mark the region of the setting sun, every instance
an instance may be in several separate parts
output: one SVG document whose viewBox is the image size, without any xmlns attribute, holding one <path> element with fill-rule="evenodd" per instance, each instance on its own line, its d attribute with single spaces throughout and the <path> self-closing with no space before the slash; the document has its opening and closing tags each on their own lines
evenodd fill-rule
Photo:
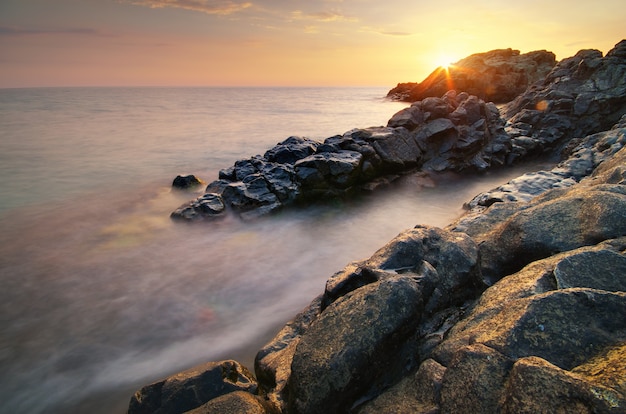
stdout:
<svg viewBox="0 0 626 414">
<path fill-rule="evenodd" d="M 439 54 L 434 61 L 435 67 L 440 67 L 447 70 L 456 60 L 449 55 L 445 54 Z"/>
</svg>

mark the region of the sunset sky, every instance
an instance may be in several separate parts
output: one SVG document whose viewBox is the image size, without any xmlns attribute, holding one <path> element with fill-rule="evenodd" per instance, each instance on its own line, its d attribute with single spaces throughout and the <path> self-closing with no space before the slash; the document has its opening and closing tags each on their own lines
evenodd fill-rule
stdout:
<svg viewBox="0 0 626 414">
<path fill-rule="evenodd" d="M 438 64 L 456 61 L 473 53 L 509 47 L 525 52 L 540 49 L 552 50 L 560 59 L 574 55 L 579 49 L 596 48 L 605 53 L 626 36 L 626 8 L 623 0 L 598 0 L 594 2 L 521 0 L 515 1 L 475 0 L 422 1 L 418 0 L 0 0 L 0 87 L 149 85 L 274 86 L 393 86 L 399 82 L 422 81 Z"/>
</svg>

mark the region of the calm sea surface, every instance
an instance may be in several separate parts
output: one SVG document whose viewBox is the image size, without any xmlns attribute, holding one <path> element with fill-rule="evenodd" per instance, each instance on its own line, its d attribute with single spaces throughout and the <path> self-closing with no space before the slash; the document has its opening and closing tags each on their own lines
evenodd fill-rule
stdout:
<svg viewBox="0 0 626 414">
<path fill-rule="evenodd" d="M 169 191 L 176 174 L 193 173 L 208 181 L 216 180 L 219 169 L 264 151 L 293 134 L 321 140 L 353 128 L 382 125 L 405 104 L 384 101 L 384 88 L 47 88 L 0 90 L 0 358 L 0 412 L 5 413 L 124 413 L 132 393 L 140 386 L 205 361 L 234 358 L 251 367 L 255 352 L 286 322 L 323 290 L 326 279 L 351 261 L 366 258 L 401 231 L 418 223 L 444 226 L 460 214 L 462 202 L 521 173 L 521 168 L 479 176 L 461 177 L 449 175 L 426 187 L 411 177 L 390 189 L 354 202 L 306 208 L 244 224 L 232 218 L 215 224 L 186 225 L 169 221 L 169 212 L 194 196 Z"/>
</svg>

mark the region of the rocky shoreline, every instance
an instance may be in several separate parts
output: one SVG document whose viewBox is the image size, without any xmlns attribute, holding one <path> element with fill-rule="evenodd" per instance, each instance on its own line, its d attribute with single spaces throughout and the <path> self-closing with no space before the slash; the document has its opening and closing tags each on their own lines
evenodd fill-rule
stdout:
<svg viewBox="0 0 626 414">
<path fill-rule="evenodd" d="M 258 352 L 253 373 L 235 361 L 211 362 L 143 387 L 131 398 L 128 413 L 269 413 L 398 412 L 417 413 L 626 412 L 626 147 L 626 39 L 605 55 L 588 49 L 558 63 L 542 78 L 501 109 L 466 92 L 447 92 L 441 98 L 427 97 L 396 114 L 386 126 L 353 130 L 320 142 L 292 137 L 262 155 L 238 162 L 207 187 L 207 193 L 176 210 L 172 217 L 192 221 L 218 218 L 233 212 L 247 219 L 310 200 L 349 195 L 354 191 L 371 190 L 394 175 L 417 169 L 440 171 L 481 170 L 548 153 L 562 159 L 552 170 L 524 175 L 467 202 L 467 213 L 444 229 L 419 225 L 400 234 L 366 260 L 351 263 L 327 280 L 325 290 Z"/>
</svg>

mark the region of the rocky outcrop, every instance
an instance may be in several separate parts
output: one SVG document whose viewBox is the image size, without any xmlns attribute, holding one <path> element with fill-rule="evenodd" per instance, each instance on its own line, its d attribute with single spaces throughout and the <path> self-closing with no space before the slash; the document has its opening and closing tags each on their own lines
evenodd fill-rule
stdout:
<svg viewBox="0 0 626 414">
<path fill-rule="evenodd" d="M 284 207 L 307 201 L 315 201 L 344 196 L 365 189 L 371 189 L 392 175 L 420 168 L 433 171 L 483 170 L 493 165 L 503 165 L 511 149 L 509 136 L 504 132 L 504 123 L 496 107 L 466 93 L 449 92 L 441 98 L 430 98 L 415 103 L 392 117 L 386 127 L 374 127 L 350 130 L 342 135 L 333 136 L 321 142 L 299 137 L 291 137 L 267 151 L 264 155 L 238 161 L 232 167 L 220 171 L 219 179 L 209 184 L 204 195 L 182 206 L 172 213 L 173 218 L 187 220 L 209 219 L 221 217 L 231 210 L 244 218 L 253 218 L 276 211 Z"/>
<path fill-rule="evenodd" d="M 513 150 L 511 154 L 512 159 L 538 153 L 565 145 L 573 139 L 579 139 L 588 135 L 611 128 L 626 111 L 626 40 L 622 40 L 604 58 L 601 52 L 596 50 L 582 50 L 572 57 L 560 61 L 543 81 L 534 85 L 506 106 L 503 110 L 503 115 L 508 121 L 506 131 L 512 138 Z"/>
<path fill-rule="evenodd" d="M 459 61 L 446 68 L 440 67 L 435 70 L 421 83 L 401 83 L 389 91 L 387 96 L 392 99 L 410 102 L 420 101 L 430 97 L 439 97 L 445 94 L 448 90 L 453 89 L 466 92 L 488 102 L 503 103 L 509 102 L 525 91 L 528 87 L 536 82 L 541 81 L 556 64 L 554 53 L 543 50 L 520 54 L 520 50 L 514 50 L 509 48 L 474 54 Z"/>
<path fill-rule="evenodd" d="M 557 141 L 542 143 L 544 127 L 532 128 L 524 138 L 561 152 L 565 158 L 551 170 L 523 175 L 466 203 L 467 213 L 443 229 L 420 225 L 401 233 L 366 260 L 351 263 L 328 279 L 324 291 L 260 350 L 255 359 L 256 381 L 233 362 L 218 363 L 177 375 L 143 388 L 132 399 L 129 412 L 216 412 L 303 413 L 331 412 L 492 413 L 573 412 L 622 413 L 626 411 L 626 238 L 626 114 L 619 97 L 603 100 L 620 88 L 602 80 L 619 71 L 626 56 L 623 41 L 604 58 L 600 58 L 585 84 L 603 85 L 593 102 L 583 114 L 570 113 L 571 125 Z M 379 171 L 396 172 L 415 165 L 418 153 L 423 166 L 456 165 L 457 157 L 441 155 L 457 151 L 462 127 L 484 132 L 484 145 L 471 147 L 472 158 L 502 160 L 511 148 L 501 136 L 501 125 L 488 116 L 490 105 L 460 93 L 424 100 L 394 115 L 389 126 L 350 131 L 317 144 L 300 138 L 273 148 L 271 154 L 239 162 L 208 187 L 217 190 L 235 186 L 247 197 L 272 203 L 315 191 L 324 194 L 357 186 L 362 177 L 374 178 Z M 585 137 L 573 134 L 601 113 L 612 118 L 622 111 L 615 124 L 600 132 L 595 125 Z M 566 64 L 566 77 L 531 90 L 549 96 L 585 65 Z M 273 168 L 285 168 L 283 193 L 267 189 L 281 187 L 269 180 L 246 187 Z M 563 115 L 559 105 L 547 104 L 537 116 Z M 225 199 L 204 196 L 206 204 Z M 286 190 L 295 183 L 296 196 Z M 419 136 L 438 138 L 420 141 Z M 484 119 L 488 133 L 480 126 Z M 459 133 L 456 141 L 447 137 Z"/>
</svg>

